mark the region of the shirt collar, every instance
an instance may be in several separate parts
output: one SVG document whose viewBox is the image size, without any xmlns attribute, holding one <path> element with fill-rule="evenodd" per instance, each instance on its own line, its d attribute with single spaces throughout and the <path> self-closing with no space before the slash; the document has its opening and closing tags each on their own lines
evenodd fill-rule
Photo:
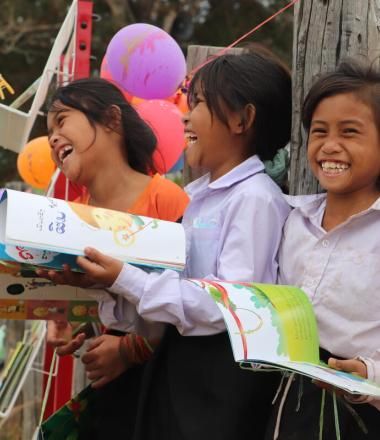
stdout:
<svg viewBox="0 0 380 440">
<path fill-rule="evenodd" d="M 190 184 L 185 188 L 190 197 L 199 192 L 208 188 L 212 190 L 217 189 L 227 188 L 256 174 L 264 171 L 265 168 L 263 163 L 256 155 L 249 158 L 216 180 L 210 183 L 210 174 L 208 173 Z"/>
<path fill-rule="evenodd" d="M 323 210 L 326 202 L 326 192 L 321 194 L 305 195 L 292 196 L 286 195 L 284 196 L 290 206 L 294 207 L 299 209 L 303 216 L 308 217 L 318 216 L 323 206 Z M 373 210 L 380 211 L 380 196 L 370 207 L 362 213 Z"/>
</svg>

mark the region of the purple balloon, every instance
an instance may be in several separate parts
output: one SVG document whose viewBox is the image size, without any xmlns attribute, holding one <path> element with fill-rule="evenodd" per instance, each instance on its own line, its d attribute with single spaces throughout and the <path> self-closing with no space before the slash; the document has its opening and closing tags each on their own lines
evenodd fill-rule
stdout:
<svg viewBox="0 0 380 440">
<path fill-rule="evenodd" d="M 173 38 L 163 30 L 155 26 L 143 23 L 139 23 L 124 27 L 114 35 L 107 48 L 106 57 L 109 71 L 113 79 L 130 94 L 145 99 L 163 99 L 173 95 L 186 76 L 186 61 L 181 49 Z"/>
</svg>

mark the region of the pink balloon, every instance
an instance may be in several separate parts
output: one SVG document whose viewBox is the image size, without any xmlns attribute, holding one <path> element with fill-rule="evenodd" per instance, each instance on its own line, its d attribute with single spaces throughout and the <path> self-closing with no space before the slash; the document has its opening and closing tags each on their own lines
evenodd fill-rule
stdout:
<svg viewBox="0 0 380 440">
<path fill-rule="evenodd" d="M 184 126 L 182 120 L 182 113 L 173 103 L 163 100 L 147 100 L 137 104 L 136 109 L 141 117 L 151 126 L 157 137 L 157 149 L 154 155 L 154 162 L 159 173 L 162 174 L 166 173 L 175 165 L 183 151 L 185 145 L 184 130 Z"/>
<path fill-rule="evenodd" d="M 146 99 L 163 99 L 173 95 L 184 79 L 186 74 L 186 61 L 181 49 L 173 38 L 163 30 L 155 26 L 144 23 L 138 23 L 124 27 L 114 35 L 107 48 L 106 56 L 109 70 L 113 79 L 120 84 L 127 91 L 134 96 Z"/>
</svg>

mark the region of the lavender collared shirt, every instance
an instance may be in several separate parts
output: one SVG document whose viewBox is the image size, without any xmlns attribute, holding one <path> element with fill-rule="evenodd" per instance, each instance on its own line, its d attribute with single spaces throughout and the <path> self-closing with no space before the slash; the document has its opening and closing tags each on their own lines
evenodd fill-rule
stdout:
<svg viewBox="0 0 380 440">
<path fill-rule="evenodd" d="M 380 384 L 380 236 L 379 232 L 380 218 L 380 197 L 369 209 L 352 216 L 343 223 L 327 232 L 321 226 L 326 204 L 325 194 L 316 197 L 308 196 L 293 198 L 292 204 L 298 205 L 291 213 L 286 223 L 279 254 L 279 283 L 297 285 L 307 293 L 312 303 L 317 318 L 321 347 L 337 356 L 348 359 L 359 356 L 366 364 L 369 379 Z M 370 402 L 380 410 L 380 400 L 373 400 Z"/>
<path fill-rule="evenodd" d="M 170 270 L 148 273 L 138 268 L 125 264 L 116 281 L 109 290 L 113 296 L 104 297 L 100 305 L 100 317 L 106 325 L 120 328 L 150 337 L 165 323 L 174 324 L 182 335 L 210 335 L 225 331 L 225 326 L 221 313 L 211 297 L 200 288 L 184 278 L 186 277 L 276 283 L 278 266 L 276 258 L 284 223 L 289 213 L 290 209 L 279 188 L 264 171 L 264 164 L 254 155 L 218 179 L 210 183 L 208 174 L 192 183 L 186 188 L 191 200 L 183 218 L 183 224 L 186 236 L 187 257 L 185 273 L 180 274 Z"/>
</svg>

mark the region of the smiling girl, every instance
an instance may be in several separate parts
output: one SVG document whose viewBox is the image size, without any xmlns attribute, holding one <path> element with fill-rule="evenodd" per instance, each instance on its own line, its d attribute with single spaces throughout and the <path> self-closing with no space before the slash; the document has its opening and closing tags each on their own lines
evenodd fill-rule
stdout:
<svg viewBox="0 0 380 440">
<path fill-rule="evenodd" d="M 54 161 L 70 181 L 84 186 L 87 191 L 79 202 L 98 207 L 98 214 L 105 208 L 172 221 L 176 221 L 181 218 L 188 202 L 188 197 L 183 190 L 172 182 L 154 173 L 153 154 L 156 147 L 156 137 L 150 128 L 126 100 L 118 88 L 109 82 L 101 79 L 92 78 L 74 81 L 60 88 L 54 93 L 47 120 L 49 140 Z M 144 361 L 149 355 L 144 339 L 129 335 L 121 337 L 125 329 L 123 323 L 114 318 L 111 296 L 104 291 L 100 310 L 104 323 L 109 327 L 108 333 L 92 340 L 82 359 L 89 379 L 93 380 L 93 387 L 97 388 L 93 416 L 94 422 L 85 433 L 93 439 L 116 438 L 128 438 L 132 431 L 136 405 L 132 398 L 130 408 L 124 401 L 126 393 L 130 396 L 138 393 L 142 369 L 131 367 Z M 61 355 L 72 354 L 82 345 L 85 338 L 84 332 L 71 339 L 72 329 L 69 323 L 48 322 L 48 340 Z M 161 337 L 160 329 L 156 325 L 147 336 L 151 344 Z M 128 361 L 120 351 L 121 342 L 125 349 Z M 128 416 L 129 423 L 124 423 Z"/>
<path fill-rule="evenodd" d="M 300 286 L 308 295 L 312 302 L 318 323 L 322 359 L 334 368 L 360 375 L 380 384 L 380 231 L 380 71 L 346 61 L 334 72 L 323 75 L 312 87 L 305 101 L 303 111 L 303 123 L 308 133 L 308 158 L 311 169 L 326 193 L 315 198 L 298 199 L 299 206 L 292 211 L 286 224 L 279 255 L 280 283 Z M 346 395 L 337 399 L 334 393 L 326 392 L 307 379 L 297 376 L 281 400 L 283 407 L 282 419 L 275 410 L 274 417 L 282 425 L 274 428 L 274 422 L 268 432 L 267 439 L 296 440 L 313 439 L 370 440 L 380 439 L 380 401 L 361 396 L 357 398 Z"/>
<path fill-rule="evenodd" d="M 240 438 L 262 439 L 273 393 L 277 384 L 277 375 L 253 373 L 240 369 L 234 362 L 228 336 L 222 315 L 212 298 L 185 277 L 276 283 L 278 266 L 276 258 L 283 225 L 289 211 L 280 189 L 265 172 L 263 160 L 272 160 L 276 154 L 289 141 L 291 120 L 291 83 L 289 71 L 270 55 L 254 52 L 238 55 L 223 55 L 208 63 L 196 73 L 190 85 L 189 96 L 190 113 L 184 118 L 188 147 L 186 153 L 190 167 L 204 167 L 209 173 L 187 186 L 191 201 L 183 219 L 187 242 L 187 257 L 185 273 L 181 277 L 174 271 L 148 273 L 103 255 L 94 250 L 87 250 L 87 258 L 77 260 L 86 272 L 86 282 L 101 283 L 115 294 L 115 314 L 129 322 L 128 330 L 133 332 L 138 322 L 167 324 L 165 337 L 149 364 L 140 401 L 135 440 L 165 439 L 170 440 L 217 438 L 221 440 Z M 131 314 L 137 310 L 138 316 Z"/>
</svg>

